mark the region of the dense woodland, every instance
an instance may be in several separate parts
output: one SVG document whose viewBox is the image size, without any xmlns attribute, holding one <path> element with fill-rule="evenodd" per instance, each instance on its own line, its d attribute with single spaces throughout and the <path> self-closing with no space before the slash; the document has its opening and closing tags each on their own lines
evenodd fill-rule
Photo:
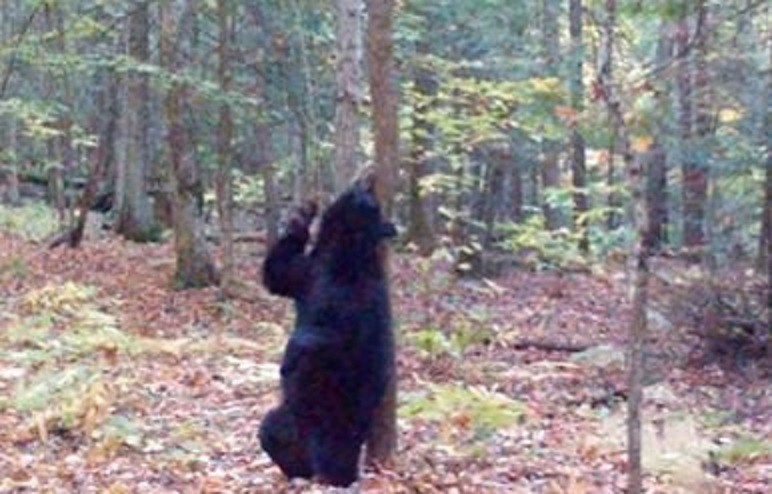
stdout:
<svg viewBox="0 0 772 494">
<path fill-rule="evenodd" d="M 316 492 L 323 488 L 308 482 L 287 483 L 255 443 L 256 426 L 275 400 L 280 359 L 294 310 L 259 287 L 260 264 L 298 206 L 312 199 L 325 208 L 366 169 L 375 173 L 379 202 L 400 233 L 382 259 L 391 279 L 398 371 L 378 414 L 360 487 L 366 492 L 575 493 L 614 492 L 763 493 L 772 482 L 772 140 L 770 85 L 772 7 L 767 0 L 130 0 L 0 0 L 0 492 Z"/>
</svg>

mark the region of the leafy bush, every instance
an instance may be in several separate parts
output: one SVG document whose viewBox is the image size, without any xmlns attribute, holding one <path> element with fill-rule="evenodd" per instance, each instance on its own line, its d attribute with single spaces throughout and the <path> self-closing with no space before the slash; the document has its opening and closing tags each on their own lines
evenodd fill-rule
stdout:
<svg viewBox="0 0 772 494">
<path fill-rule="evenodd" d="M 715 457 L 719 462 L 731 465 L 736 465 L 743 462 L 752 461 L 761 458 L 772 458 L 772 442 L 749 437 L 741 437 L 731 444 L 723 448 L 717 452 Z"/>
<path fill-rule="evenodd" d="M 400 414 L 406 417 L 414 417 L 438 423 L 453 423 L 466 426 L 474 432 L 475 436 L 484 436 L 503 428 L 511 426 L 517 423 L 525 417 L 526 411 L 525 405 L 502 394 L 479 387 L 466 387 L 451 385 L 430 385 L 426 391 L 408 395 L 406 402 L 400 406 Z"/>
<path fill-rule="evenodd" d="M 58 222 L 54 211 L 42 203 L 32 203 L 19 207 L 11 207 L 0 205 L 0 230 L 12 233 L 32 241 L 40 241 L 50 236 L 58 230 Z"/>
<path fill-rule="evenodd" d="M 506 223 L 499 226 L 505 237 L 499 242 L 500 246 L 521 256 L 535 268 L 541 269 L 546 267 L 567 268 L 583 266 L 586 262 L 578 248 L 580 234 L 565 228 L 550 231 L 545 228 L 544 217 L 533 215 L 521 223 Z"/>
<path fill-rule="evenodd" d="M 141 346 L 136 340 L 120 330 L 116 318 L 100 309 L 96 303 L 96 289 L 87 286 L 69 282 L 62 285 L 49 285 L 26 294 L 18 304 L 19 312 L 0 335 L 0 359 L 13 363 L 19 370 L 20 376 L 15 387 L 8 397 L 0 401 L 0 409 L 12 409 L 29 417 L 31 428 L 44 440 L 50 430 L 82 431 L 90 436 L 111 416 L 114 403 L 118 400 L 121 380 L 106 373 L 117 354 L 132 352 Z"/>
</svg>

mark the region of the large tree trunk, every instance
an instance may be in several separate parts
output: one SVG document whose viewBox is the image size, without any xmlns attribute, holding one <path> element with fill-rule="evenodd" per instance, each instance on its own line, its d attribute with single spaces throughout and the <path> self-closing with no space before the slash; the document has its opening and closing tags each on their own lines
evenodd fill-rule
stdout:
<svg viewBox="0 0 772 494">
<path fill-rule="evenodd" d="M 558 0 L 543 0 L 542 21 L 542 42 L 544 75 L 548 77 L 558 77 L 557 68 L 560 56 L 559 51 L 559 18 L 560 4 Z M 542 145 L 542 153 L 541 176 L 544 195 L 547 196 L 550 190 L 558 189 L 561 179 L 559 161 L 559 149 L 557 143 L 544 138 Z M 551 230 L 558 229 L 561 225 L 560 210 L 544 198 L 543 205 L 546 227 Z"/>
<path fill-rule="evenodd" d="M 183 119 L 182 110 L 187 94 L 187 87 L 183 81 L 175 81 L 165 96 L 164 112 L 167 129 L 168 160 L 172 168 L 174 229 L 176 261 L 175 284 L 176 288 L 187 288 L 208 286 L 217 283 L 218 277 L 206 245 L 198 216 L 197 197 L 200 186 L 200 176 L 190 153 L 194 146 L 189 141 Z M 182 34 L 174 11 L 179 8 L 179 1 L 166 1 L 159 4 L 161 24 L 160 49 L 161 65 L 174 74 L 179 70 L 181 63 L 175 48 Z"/>
<path fill-rule="evenodd" d="M 362 59 L 362 0 L 336 0 L 337 24 L 337 52 L 338 58 L 336 80 L 336 110 L 335 114 L 334 153 L 335 190 L 336 194 L 346 188 L 358 167 L 357 156 L 359 149 L 359 114 L 361 86 L 360 68 Z"/>
<path fill-rule="evenodd" d="M 135 71 L 128 73 L 126 105 L 124 109 L 125 119 L 125 154 L 119 164 L 123 169 L 118 173 L 121 178 L 121 185 L 115 192 L 122 195 L 117 201 L 119 205 L 115 227 L 116 232 L 128 239 L 136 241 L 147 241 L 152 239 L 155 228 L 152 208 L 147 189 L 147 178 L 150 160 L 148 128 L 150 112 L 148 75 Z M 149 6 L 145 4 L 136 8 L 129 17 L 128 55 L 137 63 L 148 63 L 150 56 L 149 44 L 150 26 L 150 18 Z"/>
<path fill-rule="evenodd" d="M 397 167 L 399 160 L 398 103 L 396 89 L 394 85 L 392 23 L 395 0 L 368 0 L 367 56 L 369 69 L 369 83 L 372 102 L 375 149 L 375 161 L 377 169 L 377 190 L 387 215 L 391 214 L 396 183 Z M 396 359 L 390 361 L 390 378 L 385 397 L 376 411 L 372 429 L 367 441 L 367 461 L 371 464 L 388 464 L 392 462 L 397 443 L 396 407 L 397 403 L 397 388 Z M 389 354 L 395 355 L 393 334 L 390 340 L 391 348 L 387 350 Z M 384 253 L 384 263 L 388 263 L 388 254 Z"/>
<path fill-rule="evenodd" d="M 571 155 L 572 181 L 574 189 L 574 217 L 575 225 L 581 232 L 579 247 L 584 252 L 589 252 L 589 239 L 586 218 L 586 214 L 589 208 L 586 174 L 586 166 L 585 143 L 583 136 L 575 124 L 571 133 Z M 583 41 L 582 6 L 582 0 L 570 0 L 570 8 L 571 68 L 570 87 L 572 109 L 578 114 L 584 111 L 584 107 L 583 61 L 584 57 Z"/>
</svg>

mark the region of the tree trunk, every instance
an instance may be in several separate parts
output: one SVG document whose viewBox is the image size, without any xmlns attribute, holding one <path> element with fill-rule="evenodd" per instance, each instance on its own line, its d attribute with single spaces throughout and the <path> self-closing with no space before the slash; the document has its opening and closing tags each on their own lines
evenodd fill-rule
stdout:
<svg viewBox="0 0 772 494">
<path fill-rule="evenodd" d="M 765 117 L 762 121 L 764 125 L 761 134 L 766 150 L 766 161 L 765 182 L 762 209 L 762 225 L 759 243 L 758 262 L 761 272 L 766 268 L 767 278 L 767 316 L 768 326 L 772 328 L 772 113 L 767 111 Z M 765 95 L 763 100 L 767 103 L 771 101 L 769 85 L 764 89 Z"/>
<path fill-rule="evenodd" d="M 608 158 L 606 174 L 606 182 L 608 190 L 607 204 L 610 209 L 606 219 L 607 229 L 614 230 L 620 226 L 620 216 L 617 211 L 621 206 L 621 202 L 616 193 L 616 158 L 618 130 L 613 121 L 613 116 L 609 114 L 610 139 L 608 149 Z M 616 0 L 606 0 L 606 16 L 603 27 L 598 74 L 611 84 L 613 84 L 614 50 L 614 41 L 616 26 Z"/>
<path fill-rule="evenodd" d="M 263 113 L 265 109 L 261 107 L 258 114 L 254 116 L 254 136 L 258 154 L 255 168 L 262 175 L 263 187 L 263 192 L 265 200 L 264 211 L 264 216 L 266 224 L 266 243 L 269 248 L 279 239 L 279 213 L 280 209 L 278 192 L 276 186 L 272 129 L 269 123 L 265 122 Z M 264 36 L 269 37 L 271 34 L 268 27 L 266 17 L 259 4 L 252 4 L 248 6 L 249 12 L 258 31 Z M 264 99 L 267 92 L 267 78 L 258 72 L 255 85 L 255 97 Z M 267 50 L 274 50 L 270 43 L 264 41 L 262 47 Z"/>
<path fill-rule="evenodd" d="M 627 430 L 628 480 L 627 494 L 639 494 L 643 492 L 642 446 L 641 437 L 641 409 L 643 398 L 643 350 L 647 329 L 649 270 L 649 252 L 647 246 L 651 243 L 647 236 L 651 230 L 648 221 L 645 199 L 645 176 L 641 161 L 634 156 L 630 141 L 628 128 L 624 119 L 620 100 L 616 94 L 611 79 L 607 77 L 607 73 L 600 70 L 597 83 L 619 136 L 619 149 L 624 162 L 633 202 L 633 217 L 637 238 L 634 245 L 632 258 L 634 269 L 632 287 L 633 296 L 632 305 L 633 314 L 628 345 L 627 365 L 628 407 Z M 601 59 L 601 68 L 609 63 L 607 59 Z"/>
<path fill-rule="evenodd" d="M 580 231 L 579 248 L 584 252 L 589 252 L 589 233 L 587 228 L 586 215 L 589 208 L 586 174 L 586 166 L 585 143 L 584 139 L 575 122 L 571 134 L 572 182 L 574 189 L 574 219 L 576 228 Z M 584 57 L 583 41 L 582 6 L 582 0 L 570 0 L 570 11 L 571 65 L 570 91 L 572 108 L 577 115 L 584 111 L 583 61 Z"/>
<path fill-rule="evenodd" d="M 695 146 L 695 125 L 693 113 L 694 87 L 698 83 L 693 78 L 691 63 L 690 48 L 689 19 L 685 13 L 679 21 L 676 38 L 677 42 L 679 60 L 677 77 L 678 91 L 679 121 L 681 144 L 682 197 L 683 209 L 683 242 L 685 247 L 696 250 L 692 254 L 700 254 L 699 250 L 704 246 L 705 242 L 704 229 L 705 201 L 707 194 L 707 183 L 705 171 L 697 161 Z M 697 79 L 704 76 L 700 74 Z"/>
<path fill-rule="evenodd" d="M 648 214 L 650 230 L 646 236 L 650 243 L 647 247 L 653 252 L 659 252 L 667 240 L 668 210 L 667 187 L 667 152 L 656 137 L 645 159 L 647 165 L 646 182 L 646 203 Z"/>
<path fill-rule="evenodd" d="M 397 168 L 399 161 L 398 106 L 396 88 L 394 83 L 392 25 L 395 0 L 368 0 L 367 51 L 375 146 L 375 160 L 377 172 L 377 188 L 387 216 L 391 214 L 396 184 Z M 397 441 L 396 407 L 397 403 L 397 388 L 396 359 L 390 361 L 390 378 L 385 397 L 375 413 L 372 429 L 367 441 L 367 461 L 371 464 L 388 464 L 392 463 Z M 393 333 L 390 342 L 392 348 L 387 350 L 389 354 L 395 355 Z M 384 263 L 388 263 L 388 252 L 384 256 Z"/>
<path fill-rule="evenodd" d="M 646 184 L 646 200 L 650 230 L 647 235 L 649 242 L 648 247 L 652 253 L 660 251 L 667 241 L 668 211 L 668 198 L 667 194 L 668 182 L 668 158 L 667 153 L 661 141 L 661 135 L 666 135 L 667 129 L 664 125 L 660 125 L 655 128 L 656 135 L 646 158 L 647 167 Z M 671 28 L 669 21 L 663 20 L 660 27 L 659 37 L 655 62 L 657 66 L 662 66 L 671 60 L 673 48 Z M 667 103 L 668 93 L 663 87 L 657 94 L 658 105 L 665 107 Z"/>
<path fill-rule="evenodd" d="M 337 24 L 337 50 L 336 99 L 334 149 L 335 193 L 339 193 L 347 187 L 358 167 L 359 131 L 360 86 L 361 82 L 360 69 L 362 58 L 362 0 L 336 0 Z"/>
<path fill-rule="evenodd" d="M 263 183 L 263 191 L 265 199 L 264 215 L 266 223 L 266 244 L 269 246 L 273 245 L 279 238 L 279 198 L 276 188 L 274 168 L 271 132 L 269 127 L 259 123 L 255 129 L 256 140 L 259 150 L 259 169 L 262 175 Z"/>
<path fill-rule="evenodd" d="M 433 106 L 433 101 L 438 90 L 438 84 L 432 71 L 420 64 L 426 63 L 420 56 L 427 54 L 429 48 L 425 42 L 420 41 L 417 48 L 418 60 L 413 72 L 413 81 L 417 99 L 413 112 L 412 135 L 412 147 L 408 163 L 408 230 L 406 236 L 407 240 L 415 244 L 421 255 L 430 255 L 435 247 L 435 238 L 432 226 L 427 215 L 425 201 L 421 189 L 421 180 L 425 173 L 428 162 L 427 156 L 433 145 L 434 126 L 427 120 L 427 114 Z"/>
<path fill-rule="evenodd" d="M 147 75 L 134 70 L 128 73 L 126 104 L 124 108 L 125 120 L 125 153 L 118 165 L 124 168 L 119 173 L 122 179 L 121 187 L 117 188 L 116 194 L 123 194 L 117 202 L 120 206 L 117 212 L 115 231 L 128 239 L 141 242 L 152 240 L 155 228 L 152 208 L 147 189 L 147 177 L 150 159 L 148 131 L 149 116 L 149 84 Z M 144 4 L 136 8 L 129 17 L 128 55 L 137 63 L 148 63 L 150 58 L 149 40 L 150 30 L 150 14 L 148 5 Z"/>
<path fill-rule="evenodd" d="M 508 169 L 509 174 L 510 200 L 510 207 L 509 218 L 514 222 L 518 223 L 522 221 L 524 217 L 524 213 L 523 209 L 524 201 L 523 166 L 519 155 L 515 149 L 513 149 L 512 161 Z"/>
<path fill-rule="evenodd" d="M 18 173 L 17 144 L 17 122 L 15 118 L 8 118 L 8 126 L 6 130 L 6 145 L 0 172 L 0 201 L 4 201 L 11 205 L 18 205 L 20 202 L 20 197 Z"/>
<path fill-rule="evenodd" d="M 167 131 L 168 160 L 172 169 L 173 193 L 173 209 L 176 259 L 175 284 L 176 288 L 187 288 L 208 286 L 217 283 L 218 276 L 206 246 L 205 239 L 200 227 L 196 202 L 200 181 L 199 173 L 190 154 L 193 147 L 188 138 L 182 115 L 182 110 L 187 94 L 187 87 L 183 81 L 174 81 L 165 96 L 164 109 Z M 166 1 L 159 4 L 161 32 L 159 41 L 161 65 L 174 74 L 182 67 L 176 51 L 176 47 L 182 34 L 173 9 L 179 8 L 179 2 Z"/>
<path fill-rule="evenodd" d="M 228 289 L 234 281 L 233 276 L 234 249 L 233 244 L 233 199 L 232 176 L 232 142 L 233 125 L 230 104 L 224 101 L 220 106 L 217 139 L 218 163 L 217 188 L 217 196 L 218 216 L 222 233 L 223 259 L 221 274 L 221 280 L 224 293 L 228 293 Z M 226 94 L 230 89 L 232 75 L 231 72 L 230 49 L 233 33 L 232 19 L 233 15 L 228 0 L 217 0 L 217 14 L 219 29 L 218 54 L 219 60 L 218 77 L 222 93 Z"/>
<path fill-rule="evenodd" d="M 100 100 L 103 122 L 99 133 L 100 137 L 96 151 L 92 161 L 90 173 L 87 184 L 77 208 L 74 225 L 68 239 L 69 247 L 78 248 L 83 238 L 89 211 L 94 202 L 101 182 L 114 159 L 115 141 L 120 114 L 119 98 L 120 82 L 119 76 L 111 70 L 108 77 L 107 88 Z"/>
<path fill-rule="evenodd" d="M 64 166 L 60 152 L 61 137 L 49 137 L 46 141 L 46 148 L 48 187 L 47 193 L 50 202 L 56 210 L 60 226 L 64 226 L 66 222 L 66 206 Z M 45 29 L 50 40 L 55 42 L 57 38 L 49 37 L 58 31 L 55 16 L 54 5 L 44 4 L 45 18 Z M 56 80 L 52 74 L 44 75 L 44 89 L 47 98 L 53 101 L 57 100 Z M 58 43 L 50 42 L 47 47 L 53 51 L 58 50 Z"/>
<path fill-rule="evenodd" d="M 542 157 L 541 176 L 543 188 L 543 208 L 547 230 L 553 230 L 559 228 L 562 222 L 559 209 L 548 201 L 549 191 L 560 187 L 559 149 L 556 143 L 545 138 L 542 142 Z M 543 70 L 545 77 L 558 77 L 557 66 L 560 58 L 559 49 L 559 2 L 555 0 L 543 0 L 542 8 L 542 34 Z"/>
</svg>

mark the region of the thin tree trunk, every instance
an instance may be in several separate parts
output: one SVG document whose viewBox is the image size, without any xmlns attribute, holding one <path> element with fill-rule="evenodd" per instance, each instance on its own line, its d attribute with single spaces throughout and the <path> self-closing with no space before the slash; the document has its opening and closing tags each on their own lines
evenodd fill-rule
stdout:
<svg viewBox="0 0 772 494">
<path fill-rule="evenodd" d="M 617 185 L 616 180 L 616 158 L 618 134 L 618 130 L 613 122 L 613 116 L 609 114 L 608 116 L 611 135 L 608 150 L 608 158 L 606 174 L 606 182 L 608 190 L 607 203 L 609 210 L 606 220 L 608 230 L 614 230 L 620 226 L 620 216 L 617 210 L 622 206 L 616 192 Z M 600 55 L 599 75 L 613 85 L 614 51 L 614 41 L 616 26 L 616 0 L 606 0 L 606 17 L 604 22 Z"/>
<path fill-rule="evenodd" d="M 73 117 L 69 112 L 65 116 L 61 117 L 58 123 L 58 126 L 61 133 L 58 140 L 61 168 L 64 199 L 66 205 L 66 178 L 67 174 L 73 171 L 75 163 L 75 155 L 72 143 L 72 139 Z M 63 56 L 67 56 L 67 45 L 65 29 L 65 14 L 63 6 L 58 6 L 56 13 L 56 31 L 57 49 Z M 66 71 L 62 76 L 60 81 L 62 89 L 62 100 L 66 108 L 74 110 L 72 90 L 69 75 Z"/>
<path fill-rule="evenodd" d="M 417 51 L 419 56 L 418 66 L 414 68 L 413 80 L 417 97 L 417 101 L 413 110 L 412 149 L 408 161 L 408 230 L 406 236 L 408 240 L 416 245 L 420 254 L 429 256 L 435 247 L 435 238 L 432 226 L 427 215 L 425 201 L 421 189 L 421 180 L 425 174 L 425 170 L 428 164 L 427 156 L 431 150 L 433 143 L 434 126 L 427 120 L 427 114 L 431 108 L 438 89 L 438 84 L 434 75 L 431 70 L 420 65 L 425 61 L 419 57 L 429 51 L 426 43 L 422 41 L 418 43 Z"/>
<path fill-rule="evenodd" d="M 369 69 L 369 83 L 372 105 L 378 194 L 383 204 L 387 217 L 391 214 L 396 184 L 397 168 L 399 160 L 398 111 L 397 93 L 394 82 L 392 24 L 393 13 L 395 4 L 395 0 L 368 0 L 367 56 Z M 394 358 L 389 364 L 391 377 L 384 398 L 375 413 L 372 429 L 367 441 L 367 462 L 371 464 L 391 464 L 397 444 L 397 423 L 396 419 L 397 389 L 396 360 Z M 389 339 L 391 347 L 386 354 L 395 355 L 393 333 Z M 388 265 L 388 255 L 386 251 L 383 262 Z"/>
<path fill-rule="evenodd" d="M 767 316 L 768 326 L 772 328 L 772 114 L 768 110 L 762 122 L 765 126 L 760 133 L 765 142 L 766 154 L 766 164 L 764 194 L 764 202 L 762 206 L 762 225 L 759 243 L 758 262 L 761 272 L 766 268 L 767 276 Z M 765 94 L 763 100 L 767 103 L 771 101 L 769 85 L 764 90 Z M 768 346 L 772 350 L 772 338 Z"/>
<path fill-rule="evenodd" d="M 221 280 L 224 293 L 228 293 L 228 289 L 234 281 L 233 276 L 234 249 L 233 244 L 233 221 L 232 156 L 232 142 L 233 125 L 230 104 L 224 101 L 220 107 L 217 139 L 218 157 L 217 195 L 218 215 L 222 233 L 223 261 L 221 273 Z M 231 7 L 228 0 L 217 0 L 217 14 L 219 29 L 219 39 L 218 46 L 219 64 L 218 75 L 221 91 L 226 94 L 230 89 L 231 82 L 230 53 L 231 40 L 233 31 Z"/>
<path fill-rule="evenodd" d="M 708 63 L 708 52 L 709 46 L 708 33 L 709 29 L 708 22 L 709 11 L 705 1 L 701 0 L 698 4 L 697 33 L 697 45 L 695 51 L 693 93 L 695 112 L 694 129 L 696 136 L 695 145 L 702 150 L 709 149 L 707 142 L 712 132 L 712 95 Z M 705 247 L 709 242 L 706 229 L 709 183 L 709 163 L 707 157 L 701 157 L 692 149 L 692 159 L 687 162 L 689 169 L 685 171 L 684 184 L 684 203 L 686 207 L 685 216 L 687 229 L 685 236 L 687 247 L 698 247 L 705 251 L 703 255 L 710 254 Z"/>
<path fill-rule="evenodd" d="M 66 205 L 64 168 L 62 158 L 60 154 L 61 138 L 48 138 L 46 144 L 48 187 L 48 198 L 56 210 L 60 226 L 64 226 L 66 222 Z M 57 32 L 56 20 L 54 16 L 54 5 L 44 4 L 45 18 L 45 29 L 49 37 Z M 44 90 L 48 98 L 54 102 L 57 98 L 54 76 L 50 74 L 44 74 Z M 52 51 L 58 49 L 58 43 L 50 42 L 49 46 Z M 55 41 L 55 38 L 48 38 Z"/>
<path fill-rule="evenodd" d="M 660 135 L 666 135 L 667 129 L 661 124 L 655 129 L 656 135 L 646 158 L 647 167 L 646 186 L 646 200 L 650 230 L 647 235 L 650 242 L 649 248 L 652 253 L 660 251 L 667 240 L 668 212 L 668 198 L 667 194 L 668 182 L 668 158 L 666 150 L 661 141 Z M 663 20 L 659 30 L 659 38 L 657 47 L 656 62 L 658 66 L 668 62 L 672 58 L 673 46 L 672 33 L 670 22 Z M 664 107 L 667 103 L 668 93 L 663 87 L 657 94 L 658 104 Z"/>
<path fill-rule="evenodd" d="M 263 191 L 265 199 L 264 215 L 266 223 L 266 244 L 269 246 L 273 245 L 278 239 L 279 235 L 279 198 L 276 188 L 273 158 L 272 142 L 270 128 L 262 124 L 258 124 L 255 129 L 255 134 L 260 154 L 259 161 L 259 169 L 263 179 Z"/>
<path fill-rule="evenodd" d="M 18 205 L 20 201 L 20 197 L 18 173 L 17 144 L 17 122 L 15 118 L 9 118 L 6 133 L 6 141 L 4 161 L 2 165 L 3 170 L 0 176 L 0 201 L 5 201 L 11 205 Z"/>
<path fill-rule="evenodd" d="M 641 409 L 643 398 L 643 350 L 647 329 L 648 291 L 649 279 L 649 252 L 647 247 L 651 242 L 647 237 L 651 229 L 649 225 L 645 197 L 645 175 L 641 161 L 634 155 L 630 142 L 628 128 L 624 119 L 620 100 L 614 91 L 614 86 L 604 71 L 599 71 L 597 83 L 612 119 L 618 131 L 620 152 L 623 158 L 628 181 L 632 192 L 634 224 L 637 234 L 632 257 L 634 269 L 632 285 L 632 305 L 633 315 L 631 324 L 627 359 L 628 411 L 627 424 L 628 494 L 639 494 L 643 492 L 642 448 L 641 436 Z M 601 67 L 607 65 L 608 60 L 601 60 Z"/>
<path fill-rule="evenodd" d="M 574 189 L 574 219 L 576 228 L 581 231 L 579 245 L 583 252 L 589 252 L 589 233 L 587 227 L 586 214 L 589 208 L 587 189 L 585 143 L 584 138 L 575 124 L 571 134 L 572 181 Z M 584 109 L 583 62 L 584 58 L 583 39 L 582 8 L 582 0 L 570 0 L 570 6 L 571 68 L 571 102 L 573 110 L 579 115 Z"/>
<path fill-rule="evenodd" d="M 337 24 L 337 49 L 338 61 L 336 77 L 336 100 L 334 150 L 335 192 L 339 193 L 346 188 L 358 168 L 357 157 L 360 144 L 359 139 L 359 114 L 361 86 L 360 66 L 362 59 L 362 0 L 336 0 Z"/>
<path fill-rule="evenodd" d="M 523 207 L 524 201 L 523 168 L 519 155 L 513 149 L 513 160 L 509 168 L 510 178 L 510 219 L 517 223 L 521 222 L 524 217 Z"/>
<path fill-rule="evenodd" d="M 705 242 L 704 229 L 705 201 L 707 193 L 707 182 L 705 173 L 696 159 L 695 140 L 695 126 L 693 104 L 694 98 L 694 90 L 697 83 L 696 79 L 703 76 L 694 77 L 691 63 L 689 21 L 688 15 L 684 13 L 678 24 L 678 28 L 676 37 L 679 61 L 677 78 L 678 90 L 679 121 L 681 142 L 682 199 L 683 207 L 683 240 L 684 246 L 693 250 L 691 254 L 701 254 L 695 250 L 704 247 Z"/>
<path fill-rule="evenodd" d="M 561 218 L 559 209 L 550 203 L 548 199 L 549 191 L 557 189 L 560 185 L 561 178 L 559 162 L 559 150 L 556 143 L 545 138 L 542 143 L 542 157 L 541 176 L 543 188 L 543 210 L 547 229 L 552 230 L 561 227 Z M 559 2 L 555 0 L 542 0 L 542 42 L 544 74 L 548 77 L 557 77 L 557 66 L 559 62 Z"/>
<path fill-rule="evenodd" d="M 119 93 L 120 80 L 117 74 L 111 71 L 108 77 L 107 87 L 100 106 L 104 112 L 104 122 L 100 131 L 100 137 L 96 152 L 92 160 L 91 168 L 87 184 L 77 208 L 74 225 L 68 239 L 69 248 L 77 248 L 82 241 L 87 221 L 89 211 L 95 200 L 101 182 L 114 159 L 115 137 L 120 116 Z"/>
</svg>

